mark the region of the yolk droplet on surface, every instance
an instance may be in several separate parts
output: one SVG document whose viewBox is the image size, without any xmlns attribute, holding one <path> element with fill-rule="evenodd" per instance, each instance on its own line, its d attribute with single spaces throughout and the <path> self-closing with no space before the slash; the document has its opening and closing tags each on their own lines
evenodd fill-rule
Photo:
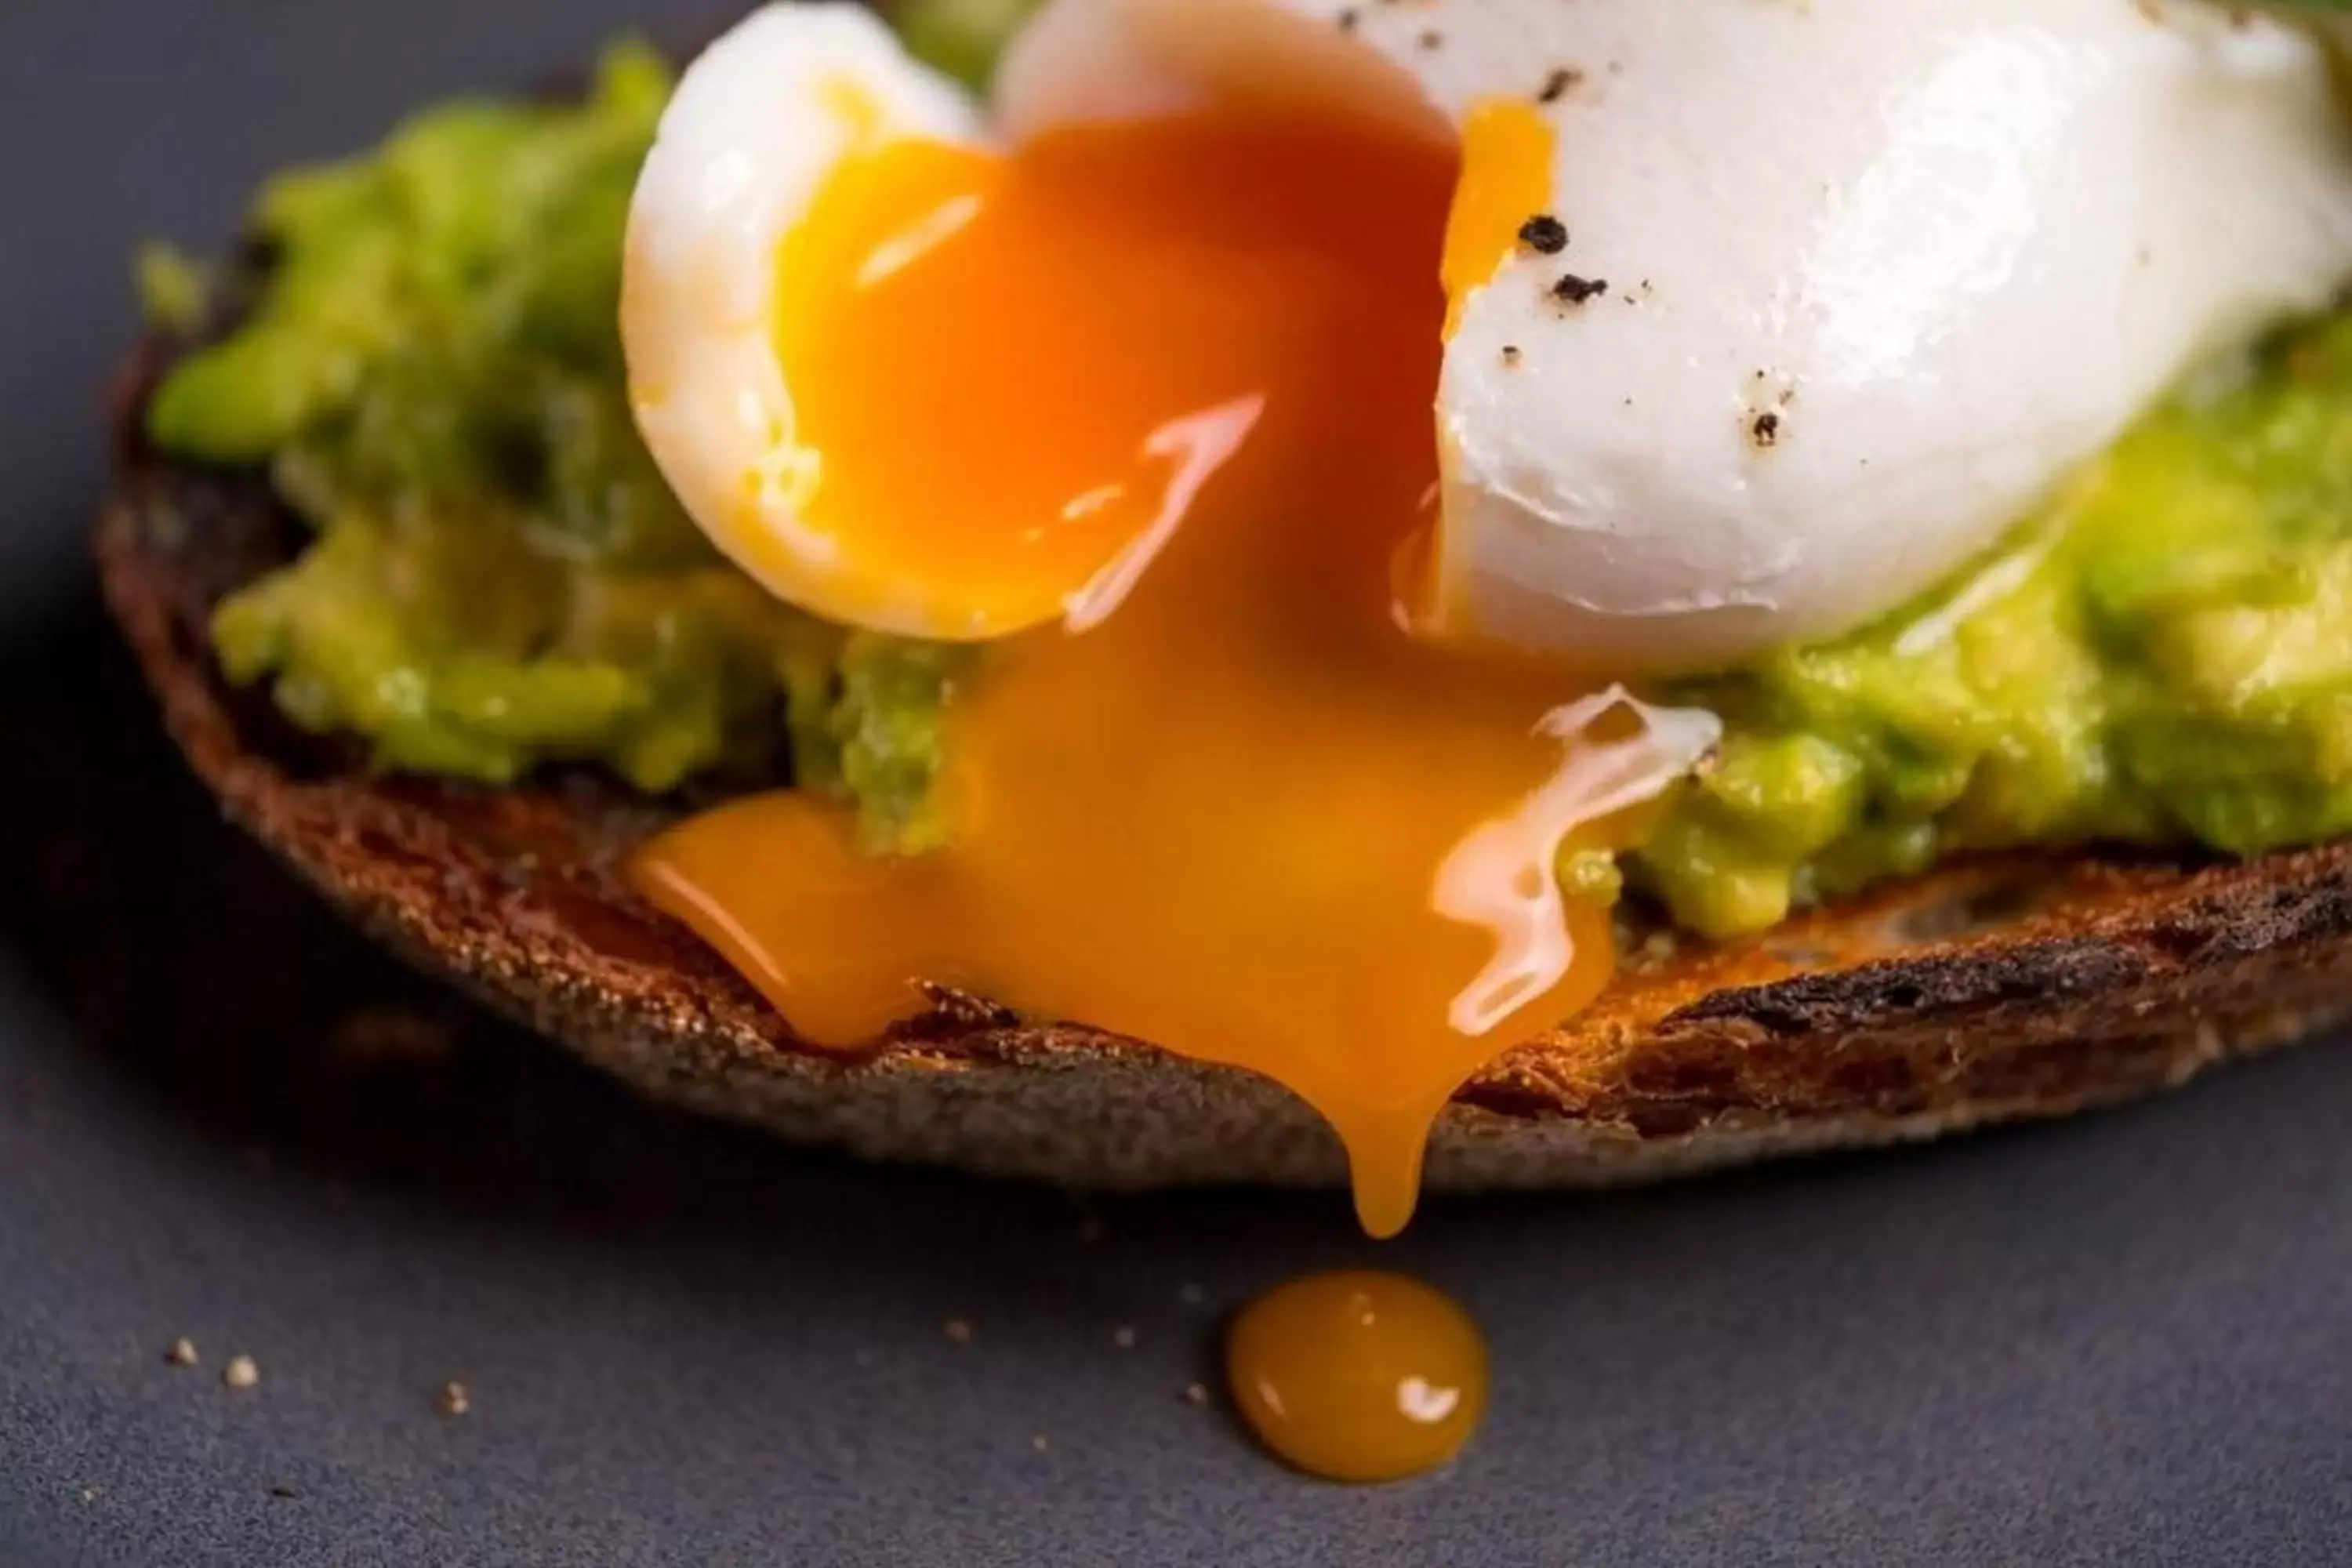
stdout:
<svg viewBox="0 0 2352 1568">
<path fill-rule="evenodd" d="M 1411 1215 L 1427 1130 L 1455 1088 L 1488 1059 L 1581 1008 L 1607 981 L 1612 960 L 1605 913 L 1549 896 L 1558 834 L 1504 834 L 1507 860 L 1481 872 L 1537 913 L 1487 922 L 1438 910 L 1439 871 L 1473 836 L 1542 800 L 1575 742 L 1538 731 L 1545 716 L 1592 689 L 1589 678 L 1501 650 L 1433 647 L 1400 629 L 1391 562 L 1429 519 L 1438 473 L 1433 410 L 1447 301 L 1434 260 L 1486 277 L 1525 217 L 1526 127 L 1496 131 L 1508 177 L 1480 178 L 1476 126 L 1463 204 L 1454 202 L 1462 155 L 1389 130 L 1218 115 L 1058 132 L 1006 157 L 917 142 L 890 143 L 845 167 L 789 246 L 793 279 L 779 347 L 809 464 L 806 522 L 884 575 L 959 595 L 975 626 L 1055 620 L 993 646 L 949 704 L 943 746 L 950 847 L 914 860 L 868 858 L 837 805 L 789 792 L 725 805 L 656 839 L 635 864 L 639 886 L 722 950 L 809 1039 L 855 1046 L 918 1005 L 918 978 L 954 984 L 1040 1017 L 1076 1020 L 1274 1078 L 1314 1103 L 1347 1144 L 1365 1226 L 1385 1236 Z M 1499 956 L 1529 965 L 1500 1004 L 1465 1025 L 1460 1001 Z"/>
<path fill-rule="evenodd" d="M 1225 1353 L 1230 1388 L 1243 1417 L 1275 1454 L 1310 1474 L 1336 1480 L 1370 1483 L 1404 1479 L 1451 1461 L 1485 1413 L 1488 1387 L 1487 1352 L 1475 1323 L 1454 1301 L 1417 1280 L 1381 1272 L 1339 1272 L 1301 1278 L 1278 1286 L 1244 1307 L 1231 1327 Z"/>
</svg>

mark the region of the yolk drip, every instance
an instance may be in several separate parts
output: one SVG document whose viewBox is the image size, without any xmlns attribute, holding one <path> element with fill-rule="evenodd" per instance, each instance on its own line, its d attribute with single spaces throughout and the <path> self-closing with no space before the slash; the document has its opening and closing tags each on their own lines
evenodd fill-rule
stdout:
<svg viewBox="0 0 2352 1568">
<path fill-rule="evenodd" d="M 1475 1322 L 1450 1299 L 1412 1279 L 1385 1273 L 1340 1272 L 1291 1279 L 1249 1303 L 1235 1319 L 1225 1346 L 1229 1385 L 1241 1414 L 1269 1448 L 1305 1472 L 1339 1481 L 1376 1482 L 1401 1479 L 1452 1460 L 1483 1415 L 1488 1384 L 1487 1352 Z"/>
<path fill-rule="evenodd" d="M 1463 155 L 1389 131 L 1213 116 L 1058 133 L 1005 158 L 916 142 L 888 143 L 842 171 L 793 239 L 781 353 L 809 465 L 810 525 L 913 582 L 958 588 L 980 619 L 1066 618 L 995 645 L 948 706 L 943 793 L 952 845 L 919 859 L 868 858 L 835 803 L 785 793 L 723 806 L 655 840 L 634 866 L 639 887 L 721 949 L 811 1040 L 859 1045 L 918 1006 L 917 979 L 956 984 L 1038 1016 L 1074 1019 L 1272 1077 L 1315 1104 L 1348 1147 L 1364 1226 L 1385 1236 L 1411 1215 L 1427 1131 L 1454 1089 L 1491 1058 L 1577 1011 L 1606 983 L 1612 962 L 1605 913 L 1559 898 L 1551 863 L 1564 832 L 1607 833 L 1561 805 L 1562 768 L 1593 745 L 1538 726 L 1596 683 L 1507 651 L 1433 646 L 1401 629 L 1392 565 L 1430 519 L 1438 466 L 1432 410 L 1448 301 L 1432 261 L 1484 282 L 1525 213 L 1525 129 L 1488 137 L 1517 171 L 1462 180 L 1476 198 L 1447 232 Z"/>
</svg>

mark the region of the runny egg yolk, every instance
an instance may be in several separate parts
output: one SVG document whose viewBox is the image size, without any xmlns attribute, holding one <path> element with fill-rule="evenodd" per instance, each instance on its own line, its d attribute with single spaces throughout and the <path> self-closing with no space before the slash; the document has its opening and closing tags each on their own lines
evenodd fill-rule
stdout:
<svg viewBox="0 0 2352 1568">
<path fill-rule="evenodd" d="M 975 623 L 1036 626 L 990 647 L 948 704 L 940 790 L 950 846 L 915 858 L 865 854 L 844 806 L 803 792 L 753 797 L 686 822 L 640 852 L 637 885 L 716 944 L 815 1043 L 856 1046 L 921 1006 L 916 981 L 952 984 L 1042 1018 L 1071 1018 L 1277 1079 L 1318 1107 L 1347 1145 L 1365 1227 L 1389 1235 L 1411 1215 L 1427 1131 L 1454 1089 L 1504 1049 L 1560 1022 L 1596 994 L 1612 968 L 1605 911 L 1559 897 L 1552 861 L 1565 830 L 1602 843 L 1621 818 L 1559 808 L 1564 765 L 1607 741 L 1608 721 L 1581 742 L 1543 721 L 1597 689 L 1594 677 L 1505 649 L 1432 645 L 1403 629 L 1396 565 L 1431 524 L 1439 464 L 1431 413 L 1450 300 L 1491 276 L 1549 186 L 1549 135 L 1525 108 L 1474 115 L 1461 149 L 1374 127 L 1233 113 L 1060 132 L 1004 155 L 910 140 L 881 143 L 842 167 L 789 241 L 777 353 L 795 405 L 790 469 L 802 523 L 865 565 L 955 596 Z"/>
</svg>

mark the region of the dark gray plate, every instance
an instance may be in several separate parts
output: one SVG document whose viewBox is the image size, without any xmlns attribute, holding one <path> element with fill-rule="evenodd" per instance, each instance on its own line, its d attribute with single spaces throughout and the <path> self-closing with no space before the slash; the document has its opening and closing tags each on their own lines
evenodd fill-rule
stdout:
<svg viewBox="0 0 2352 1568">
<path fill-rule="evenodd" d="M 405 105 L 450 89 L 532 82 L 570 68 L 632 13 L 631 0 L 13 0 L 0 24 L 0 1564 L 1030 1563 L 2346 1561 L 2352 1542 L 2352 1052 L 2317 1048 L 2238 1070 L 2177 1100 L 2081 1123 L 1622 1197 L 1441 1202 L 1395 1247 L 1358 1240 L 1339 1199 L 1244 1194 L 1103 1202 L 853 1165 L 654 1112 L 380 959 L 224 827 L 176 763 L 95 605 L 79 535 L 101 479 L 100 384 L 131 330 L 125 258 L 148 232 L 216 242 L 266 167 L 364 142 Z M 1317 1486 L 1269 1465 L 1185 1386 L 1208 1381 L 1218 1316 L 1286 1272 L 1341 1260 L 1405 1266 L 1455 1289 L 1491 1329 L 1501 1380 L 1489 1426 L 1452 1473 L 1375 1492 Z M 719 0 L 638 0 L 635 18 L 688 35 L 732 9 Z M 233 1352 L 257 1358 L 259 1387 L 233 1394 L 219 1372 Z M 446 1055 L 385 1057 L 383 1041 L 439 1035 Z M 436 1409 L 449 1378 L 472 1390 L 462 1419 Z M 204 1364 L 176 1371 L 161 1352 L 184 1333 Z"/>
</svg>

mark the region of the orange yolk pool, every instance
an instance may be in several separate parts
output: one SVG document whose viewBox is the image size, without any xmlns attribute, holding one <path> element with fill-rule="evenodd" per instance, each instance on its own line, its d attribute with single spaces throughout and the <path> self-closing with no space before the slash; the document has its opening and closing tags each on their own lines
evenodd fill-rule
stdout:
<svg viewBox="0 0 2352 1568">
<path fill-rule="evenodd" d="M 802 523 L 884 574 L 951 593 L 971 626 L 1034 626 L 989 647 L 948 704 L 940 798 L 951 845 L 920 858 L 866 856 L 842 805 L 802 793 L 753 797 L 688 822 L 648 845 L 633 866 L 638 886 L 723 951 L 812 1041 L 855 1046 L 920 1006 L 917 980 L 950 983 L 1043 1018 L 1074 1019 L 1277 1079 L 1312 1102 L 1347 1145 L 1365 1227 L 1392 1234 L 1412 1213 L 1427 1131 L 1454 1089 L 1486 1062 L 1585 1005 L 1612 968 L 1605 912 L 1559 899 L 1550 862 L 1569 817 L 1536 812 L 1578 745 L 1538 726 L 1597 682 L 1510 651 L 1434 645 L 1402 629 L 1398 567 L 1430 525 L 1440 457 L 1431 413 L 1450 300 L 1490 277 L 1549 187 L 1549 140 L 1524 111 L 1473 116 L 1465 150 L 1345 125 L 1221 116 L 1059 132 L 1007 157 L 910 141 L 881 144 L 840 170 L 786 247 L 780 360 L 794 398 Z M 1611 831 L 1606 818 L 1574 825 L 1583 843 Z"/>
</svg>

